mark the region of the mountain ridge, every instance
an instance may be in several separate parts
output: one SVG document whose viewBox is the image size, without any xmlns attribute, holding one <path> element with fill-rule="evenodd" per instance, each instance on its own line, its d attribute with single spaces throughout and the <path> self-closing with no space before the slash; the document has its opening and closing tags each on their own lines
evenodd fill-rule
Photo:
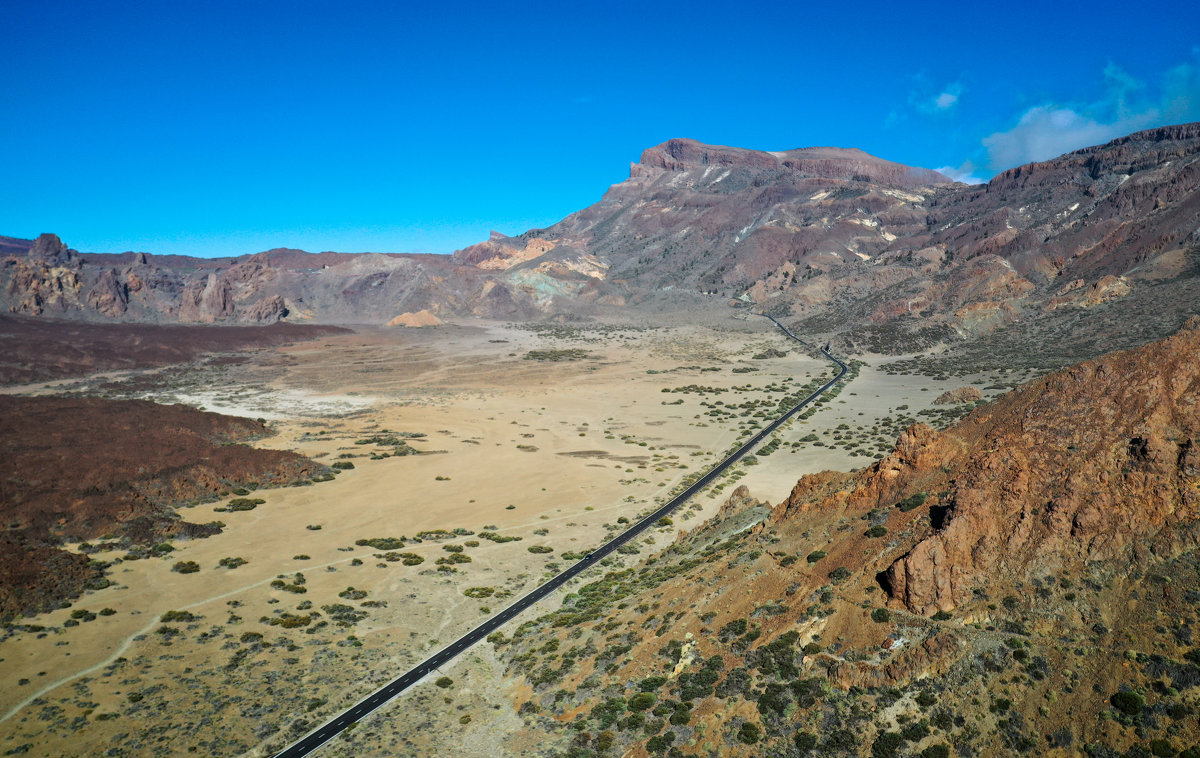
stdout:
<svg viewBox="0 0 1200 758">
<path fill-rule="evenodd" d="M 24 242 L 7 237 L 0 265 L 0 308 L 16 314 L 143 322 L 264 323 L 280 320 L 384 324 L 400 314 L 427 310 L 439 318 L 567 319 L 625 318 L 671 310 L 704 309 L 739 299 L 836 344 L 845 351 L 902 352 L 943 342 L 977 338 L 1010 326 L 1100 305 L 1123 308 L 1163 282 L 1190 282 L 1200 241 L 1200 123 L 1156 128 L 1001 173 L 984 185 L 954 184 L 938 173 L 881 160 L 856 149 L 815 147 L 769 152 L 672 139 L 645 150 L 625 180 L 610 187 L 599 201 L 548 227 L 507 236 L 496 233 L 451 255 L 306 253 L 284 248 L 214 261 L 139 254 L 66 256 L 58 262 L 18 253 Z"/>
</svg>

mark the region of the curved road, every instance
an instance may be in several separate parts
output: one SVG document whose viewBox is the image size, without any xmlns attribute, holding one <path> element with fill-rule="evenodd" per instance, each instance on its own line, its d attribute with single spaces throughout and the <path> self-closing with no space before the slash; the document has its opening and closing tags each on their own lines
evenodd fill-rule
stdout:
<svg viewBox="0 0 1200 758">
<path fill-rule="evenodd" d="M 330 720 L 278 754 L 275 758 L 299 758 L 312 752 L 353 724 L 375 711 L 408 688 L 498 629 L 521 613 L 600 561 L 677 508 L 706 487 L 789 419 L 810 404 L 840 380 L 847 370 L 847 365 L 823 348 L 821 353 L 838 366 L 838 375 L 763 429 L 672 500 L 645 517 L 562 572 L 495 614 L 448 646 Z M 774 318 L 765 315 L 790 338 L 808 347 L 813 347 L 794 335 Z"/>
</svg>

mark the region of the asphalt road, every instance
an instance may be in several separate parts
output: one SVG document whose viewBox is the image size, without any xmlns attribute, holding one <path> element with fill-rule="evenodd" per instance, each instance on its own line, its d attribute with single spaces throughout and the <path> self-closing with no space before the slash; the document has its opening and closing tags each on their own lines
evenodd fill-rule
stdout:
<svg viewBox="0 0 1200 758">
<path fill-rule="evenodd" d="M 518 615 L 606 557 L 619 547 L 637 536 L 711 484 L 714 480 L 792 417 L 813 402 L 840 380 L 847 370 L 847 365 L 822 348 L 822 353 L 839 367 L 837 375 L 808 397 L 767 426 L 673 499 L 590 553 L 584 558 L 492 616 L 448 646 L 330 720 L 278 754 L 275 758 L 298 758 L 306 756 L 346 729 L 382 706 L 414 684 L 506 624 Z M 766 316 L 791 339 L 811 347 L 772 317 Z"/>
</svg>

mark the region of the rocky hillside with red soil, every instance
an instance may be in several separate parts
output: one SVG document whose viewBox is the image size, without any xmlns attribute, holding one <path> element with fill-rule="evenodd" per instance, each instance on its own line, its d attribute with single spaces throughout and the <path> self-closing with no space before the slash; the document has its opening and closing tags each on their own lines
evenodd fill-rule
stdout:
<svg viewBox="0 0 1200 758">
<path fill-rule="evenodd" d="M 1136 351 L 1117 353 L 1044 377 L 975 411 L 957 425 L 940 433 L 919 425 L 907 431 L 892 453 L 831 495 L 803 480 L 773 516 L 779 522 L 800 518 L 810 510 L 883 507 L 916 491 L 937 493 L 911 516 L 900 517 L 903 528 L 929 510 L 929 532 L 881 573 L 880 582 L 893 601 L 914 613 L 931 614 L 971 604 L 977 592 L 1017 584 L 1041 573 L 1130 558 L 1131 553 L 1167 557 L 1194 546 L 1191 526 L 1200 516 L 1200 330 L 1191 329 Z"/>
<path fill-rule="evenodd" d="M 1051 374 L 977 409 L 943 433 L 918 425 L 905 432 L 890 455 L 860 472 L 806 475 L 761 524 L 746 532 L 744 515 L 757 505 L 743 488 L 713 520 L 632 569 L 612 572 L 568 594 L 562 608 L 492 641 L 509 666 L 515 698 L 532 734 L 552 739 L 568 756 L 649 755 L 1077 756 L 1196 755 L 1200 746 L 1200 593 L 1196 581 L 1200 566 L 1200 319 L 1175 336 L 1133 351 L 1113 354 Z"/>
<path fill-rule="evenodd" d="M 142 401 L 77 398 L 0 396 L 0 459 L 4 462 L 0 485 L 0 541 L 0 618 L 52 609 L 85 589 L 105 584 L 101 568 L 89 564 L 88 556 L 63 550 L 62 543 L 97 540 L 129 546 L 148 546 L 170 539 L 203 537 L 220 532 L 220 525 L 189 523 L 175 511 L 179 506 L 215 498 L 238 488 L 279 486 L 329 475 L 327 468 L 291 452 L 253 448 L 243 443 L 269 434 L 267 427 L 257 421 Z"/>
<path fill-rule="evenodd" d="M 0 386 L 52 380 L 104 371 L 127 370 L 183 363 L 205 354 L 233 353 L 287 344 L 350 332 L 340 327 L 297 324 L 274 324 L 267 326 L 236 326 L 214 327 L 83 322 L 0 316 Z"/>
</svg>

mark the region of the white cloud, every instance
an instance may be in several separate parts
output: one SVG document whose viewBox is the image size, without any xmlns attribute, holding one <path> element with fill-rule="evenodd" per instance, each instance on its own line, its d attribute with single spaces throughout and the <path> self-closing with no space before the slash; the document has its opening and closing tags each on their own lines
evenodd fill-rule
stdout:
<svg viewBox="0 0 1200 758">
<path fill-rule="evenodd" d="M 919 112 L 927 115 L 944 114 L 955 108 L 964 92 L 964 86 L 958 82 L 952 82 L 939 90 L 932 87 L 928 81 L 921 77 L 918 81 L 918 87 L 909 94 L 909 104 Z"/>
<path fill-rule="evenodd" d="M 974 174 L 975 168 L 971 161 L 967 161 L 958 167 L 945 166 L 934 169 L 936 171 L 946 176 L 954 181 L 966 184 L 983 184 L 986 180 L 979 177 Z"/>
<path fill-rule="evenodd" d="M 994 133 L 981 140 L 988 153 L 988 166 L 998 171 L 1026 163 L 1045 160 L 1085 147 L 1103 143 L 1138 130 L 1156 126 L 1200 119 L 1200 50 L 1196 50 L 1197 63 L 1184 63 L 1165 72 L 1160 87 L 1151 88 L 1111 63 L 1104 70 L 1104 95 L 1093 103 L 1046 103 L 1027 109 L 1010 130 Z"/>
<path fill-rule="evenodd" d="M 953 107 L 957 102 L 959 98 L 959 94 L 947 90 L 938 95 L 933 102 L 936 109 L 943 110 Z"/>
<path fill-rule="evenodd" d="M 1139 128 L 1148 122 L 1147 115 L 1110 123 L 1102 123 L 1083 115 L 1068 107 L 1042 105 L 1030 109 L 1023 114 L 1016 126 L 1005 132 L 997 132 L 982 140 L 988 152 L 990 165 L 998 171 L 1026 163 L 1046 160 L 1083 147 L 1103 143 Z"/>
</svg>

